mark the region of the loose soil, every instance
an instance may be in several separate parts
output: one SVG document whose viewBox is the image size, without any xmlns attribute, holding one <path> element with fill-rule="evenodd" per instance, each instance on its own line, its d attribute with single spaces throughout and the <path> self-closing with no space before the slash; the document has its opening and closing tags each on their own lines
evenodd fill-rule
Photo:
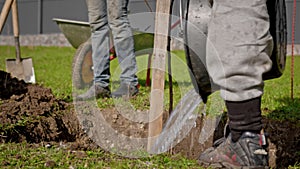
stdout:
<svg viewBox="0 0 300 169">
<path fill-rule="evenodd" d="M 35 84 L 27 84 L 23 81 L 13 78 L 6 72 L 0 70 L 0 141 L 4 143 L 9 142 L 14 142 L 19 143 L 25 141 L 29 143 L 54 142 L 65 142 L 71 144 L 72 149 L 77 149 L 84 150 L 93 149 L 98 147 L 83 131 L 76 115 L 73 104 L 56 98 L 52 93 L 51 89 Z M 285 168 L 300 161 L 300 146 L 299 142 L 300 138 L 299 125 L 294 122 L 273 120 L 264 118 L 265 130 L 269 137 L 270 166 L 274 168 Z M 195 127 L 190 132 L 186 138 L 168 152 L 172 154 L 181 154 L 191 159 L 196 159 L 203 150 L 212 145 L 213 140 L 220 138 L 223 132 L 224 122 L 220 124 L 213 137 L 208 140 L 206 144 L 199 145 L 198 140 L 202 125 L 202 119 L 198 117 Z M 137 123 L 131 122 L 122 117 L 115 108 L 104 110 L 104 116 L 114 129 L 127 135 L 146 137 L 148 128 L 146 124 Z"/>
</svg>

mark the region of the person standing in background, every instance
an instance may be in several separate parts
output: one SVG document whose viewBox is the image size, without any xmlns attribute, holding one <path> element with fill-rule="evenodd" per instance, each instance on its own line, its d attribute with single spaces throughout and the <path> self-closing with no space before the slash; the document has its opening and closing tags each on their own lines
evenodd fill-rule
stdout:
<svg viewBox="0 0 300 169">
<path fill-rule="evenodd" d="M 85 0 L 88 8 L 88 14 L 91 31 L 92 52 L 92 56 L 94 72 L 94 83 L 86 93 L 77 96 L 77 99 L 82 100 L 94 98 L 113 97 L 124 97 L 122 96 L 131 97 L 137 95 L 139 91 L 138 86 L 138 80 L 136 75 L 137 71 L 137 67 L 134 48 L 134 42 L 133 35 L 128 18 L 128 0 Z M 109 56 L 110 44 L 110 29 L 112 33 L 114 45 L 119 64 L 121 68 L 120 83 L 120 87 L 115 92 L 111 93 L 109 85 L 110 79 L 110 60 Z"/>
</svg>

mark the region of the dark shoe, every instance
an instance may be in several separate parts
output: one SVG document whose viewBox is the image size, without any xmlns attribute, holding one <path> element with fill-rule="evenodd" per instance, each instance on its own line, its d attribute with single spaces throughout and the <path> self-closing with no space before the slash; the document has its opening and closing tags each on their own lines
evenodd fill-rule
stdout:
<svg viewBox="0 0 300 169">
<path fill-rule="evenodd" d="M 215 168 L 251 168 L 255 169 L 262 168 L 268 168 L 268 156 L 266 139 L 263 134 L 258 134 L 250 132 L 244 132 L 237 142 L 233 142 L 231 138 L 231 134 L 220 144 L 217 143 L 217 147 L 212 147 L 204 151 L 200 156 L 198 161 L 200 165 L 208 167 L 209 166 Z"/>
<path fill-rule="evenodd" d="M 96 84 L 96 85 L 91 86 L 86 93 L 79 95 L 76 97 L 78 101 L 79 100 L 86 100 L 102 98 L 110 97 L 111 93 L 110 89 L 108 88 L 110 87 L 101 87 L 101 86 Z"/>
<path fill-rule="evenodd" d="M 125 97 L 127 98 L 137 95 L 139 91 L 138 86 L 134 86 L 126 83 L 121 83 L 120 87 L 114 92 L 112 93 L 112 97 L 116 98 Z"/>
</svg>

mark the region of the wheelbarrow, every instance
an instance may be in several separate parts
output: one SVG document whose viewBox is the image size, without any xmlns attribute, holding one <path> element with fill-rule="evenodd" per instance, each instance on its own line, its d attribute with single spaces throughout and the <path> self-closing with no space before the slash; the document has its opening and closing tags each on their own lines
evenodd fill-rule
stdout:
<svg viewBox="0 0 300 169">
<path fill-rule="evenodd" d="M 72 70 L 73 86 L 78 89 L 82 89 L 91 85 L 93 81 L 93 74 L 92 51 L 92 46 L 90 38 L 91 36 L 91 32 L 90 27 L 88 22 L 77 21 L 73 20 L 54 18 L 53 21 L 55 21 L 59 27 L 59 28 L 65 36 L 68 41 L 76 50 L 73 60 Z M 150 61 L 152 53 L 154 37 L 154 34 L 140 31 L 133 31 L 134 37 L 134 41 L 136 56 L 144 55 L 149 54 L 148 61 L 148 66 L 146 80 L 146 86 L 150 86 Z M 112 60 L 116 57 L 113 45 L 111 42 L 110 55 L 110 60 Z"/>
</svg>

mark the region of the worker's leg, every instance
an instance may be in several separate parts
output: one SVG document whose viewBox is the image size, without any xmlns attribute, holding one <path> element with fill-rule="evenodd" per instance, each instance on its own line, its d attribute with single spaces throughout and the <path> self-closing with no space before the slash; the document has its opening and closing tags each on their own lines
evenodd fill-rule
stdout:
<svg viewBox="0 0 300 169">
<path fill-rule="evenodd" d="M 134 48 L 134 42 L 133 35 L 128 18 L 128 0 L 107 0 L 108 8 L 109 23 L 112 31 L 114 44 L 115 46 L 116 52 L 121 69 L 121 74 L 120 78 L 122 83 L 127 83 L 133 86 L 135 86 L 139 83 L 136 75 L 137 71 L 137 67 Z"/>
<path fill-rule="evenodd" d="M 265 148 L 264 135 L 260 134 L 262 127 L 262 119 L 260 106 L 264 83 L 261 76 L 270 69 L 272 64 L 270 58 L 272 47 L 272 39 L 269 33 L 269 18 L 266 4 L 266 0 L 253 0 L 249 1 L 241 0 L 215 0 L 213 6 L 211 22 L 209 24 L 208 32 L 207 55 L 207 63 L 208 71 L 214 82 L 220 86 L 221 90 L 221 95 L 226 103 L 229 119 L 229 126 L 231 133 L 225 142 L 224 142 L 216 148 L 210 149 L 203 153 L 198 160 L 202 163 L 211 165 L 248 166 L 252 166 L 256 167 L 268 165 L 267 154 Z"/>
<path fill-rule="evenodd" d="M 104 97 L 110 97 L 111 93 L 109 87 L 110 72 L 109 47 L 109 29 L 107 17 L 107 7 L 106 0 L 86 0 L 86 2 L 88 9 L 89 22 L 91 27 L 92 54 L 94 78 L 94 83 L 87 92 L 77 96 L 77 100 L 84 100 L 97 98 Z"/>
<path fill-rule="evenodd" d="M 109 84 L 110 73 L 109 66 L 109 61 L 110 63 L 109 56 L 109 45 L 110 41 L 109 36 L 109 30 L 107 12 L 107 5 L 106 0 L 86 0 L 86 2 L 88 9 L 89 22 L 91 27 L 91 29 L 92 53 L 94 72 L 94 82 L 101 85 L 103 87 L 107 87 Z"/>
</svg>

